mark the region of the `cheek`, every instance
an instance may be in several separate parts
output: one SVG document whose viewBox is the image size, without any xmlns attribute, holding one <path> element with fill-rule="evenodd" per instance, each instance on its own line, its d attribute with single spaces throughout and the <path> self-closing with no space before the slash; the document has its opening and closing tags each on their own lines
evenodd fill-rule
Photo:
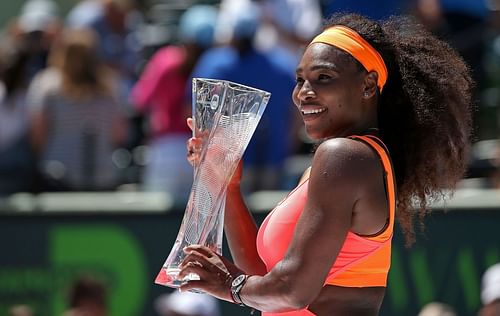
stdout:
<svg viewBox="0 0 500 316">
<path fill-rule="evenodd" d="M 292 99 L 294 104 L 298 107 L 300 104 L 299 97 L 298 99 L 298 94 L 299 90 L 295 87 L 292 93 Z"/>
</svg>

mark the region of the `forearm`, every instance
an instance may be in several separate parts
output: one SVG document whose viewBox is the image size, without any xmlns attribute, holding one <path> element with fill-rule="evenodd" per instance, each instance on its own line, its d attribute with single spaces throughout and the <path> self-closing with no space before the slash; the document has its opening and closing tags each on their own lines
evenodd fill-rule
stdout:
<svg viewBox="0 0 500 316">
<path fill-rule="evenodd" d="M 229 188 L 227 193 L 226 206 L 224 225 L 224 229 L 234 263 L 247 274 L 258 275 L 264 275 L 266 272 L 266 267 L 258 255 L 256 247 L 257 227 L 255 222 L 251 214 L 245 204 L 239 188 Z"/>
<path fill-rule="evenodd" d="M 271 272 L 264 276 L 250 276 L 240 293 L 240 297 L 245 305 L 252 307 L 261 311 L 274 312 L 283 312 L 303 309 L 309 304 L 312 297 L 309 292 L 316 292 L 311 289 L 304 290 L 304 285 L 300 283 L 293 272 L 288 272 L 290 267 L 287 268 L 281 261 Z"/>
</svg>

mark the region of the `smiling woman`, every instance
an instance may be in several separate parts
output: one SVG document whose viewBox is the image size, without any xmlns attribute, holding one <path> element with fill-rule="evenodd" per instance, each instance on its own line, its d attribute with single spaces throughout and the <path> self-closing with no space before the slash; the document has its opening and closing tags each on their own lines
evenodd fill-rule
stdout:
<svg viewBox="0 0 500 316">
<path fill-rule="evenodd" d="M 405 18 L 400 17 L 380 24 L 358 15 L 333 16 L 324 31 L 308 45 L 297 68 L 293 100 L 302 116 L 308 135 L 319 142 L 311 167 L 305 173 L 299 184 L 267 217 L 258 230 L 240 194 L 241 163 L 228 188 L 225 216 L 225 231 L 235 265 L 206 247 L 195 245 L 186 248 L 187 256 L 181 267 L 180 279 L 192 272 L 198 274 L 201 280 L 185 282 L 181 290 L 200 289 L 216 297 L 263 311 L 263 316 L 278 315 L 300 316 L 305 315 L 378 315 L 385 291 L 391 258 L 391 244 L 395 219 L 399 220 L 409 245 L 413 242 L 413 222 L 415 217 L 422 218 L 425 213 L 428 198 L 453 188 L 464 172 L 469 147 L 470 125 L 470 93 L 471 81 L 467 67 L 459 56 L 448 46 Z M 198 139 L 190 139 L 188 143 L 189 161 L 196 162 Z M 409 204 L 416 201 L 419 208 L 415 209 Z"/>
</svg>

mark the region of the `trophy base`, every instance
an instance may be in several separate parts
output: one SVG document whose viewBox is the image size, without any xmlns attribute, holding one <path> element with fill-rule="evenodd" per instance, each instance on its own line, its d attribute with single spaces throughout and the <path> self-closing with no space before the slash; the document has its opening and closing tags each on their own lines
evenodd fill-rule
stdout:
<svg viewBox="0 0 500 316">
<path fill-rule="evenodd" d="M 162 267 L 160 271 L 155 280 L 155 283 L 161 285 L 173 288 L 178 288 L 186 282 L 188 281 L 201 280 L 197 274 L 192 273 L 182 279 L 177 279 L 177 276 L 180 270 L 179 268 L 173 267 L 165 268 L 167 267 Z M 202 294 L 206 292 L 200 290 L 193 289 L 188 291 L 190 292 Z"/>
</svg>

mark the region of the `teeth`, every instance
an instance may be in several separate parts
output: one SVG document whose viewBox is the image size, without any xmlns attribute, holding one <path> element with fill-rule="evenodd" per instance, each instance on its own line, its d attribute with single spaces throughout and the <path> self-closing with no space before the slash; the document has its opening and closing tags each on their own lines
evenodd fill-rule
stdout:
<svg viewBox="0 0 500 316">
<path fill-rule="evenodd" d="M 302 112 L 304 115 L 311 114 L 315 114 L 320 113 L 325 111 L 324 107 L 323 109 L 316 109 L 306 110 L 302 110 Z"/>
</svg>

